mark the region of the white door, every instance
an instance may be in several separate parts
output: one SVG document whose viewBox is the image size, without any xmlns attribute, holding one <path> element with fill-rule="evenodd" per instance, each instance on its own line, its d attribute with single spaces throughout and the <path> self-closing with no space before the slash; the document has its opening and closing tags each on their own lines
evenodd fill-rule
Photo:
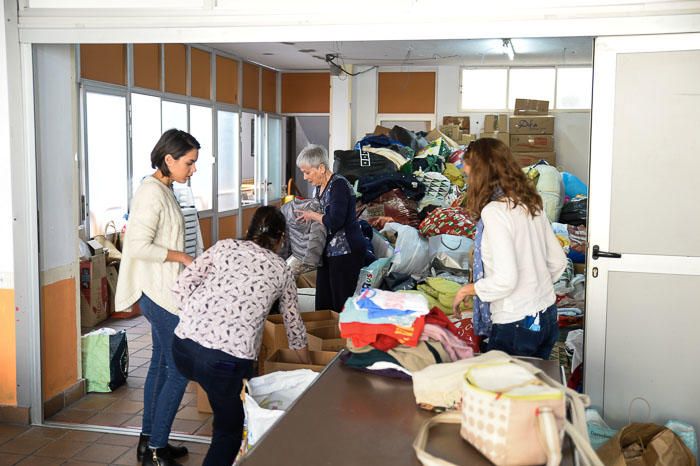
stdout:
<svg viewBox="0 0 700 466">
<path fill-rule="evenodd" d="M 670 418 L 688 421 L 700 432 L 700 245 L 700 47 L 700 34 L 599 38 L 595 43 L 590 180 L 585 359 L 585 389 L 607 420 L 617 427 L 628 422 L 628 408 L 635 397 L 643 397 L 651 404 L 651 421 L 663 423 Z M 596 245 L 600 251 L 620 254 L 620 258 L 594 257 L 593 250 Z M 633 409 L 632 419 L 644 420 L 647 411 Z"/>
</svg>

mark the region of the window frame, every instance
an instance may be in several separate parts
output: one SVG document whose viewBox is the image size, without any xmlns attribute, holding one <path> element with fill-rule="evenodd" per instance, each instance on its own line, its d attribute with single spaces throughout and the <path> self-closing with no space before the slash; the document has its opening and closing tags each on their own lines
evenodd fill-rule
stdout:
<svg viewBox="0 0 700 466">
<path fill-rule="evenodd" d="M 510 88 L 511 70 L 516 69 L 554 69 L 554 88 L 553 99 L 550 103 L 550 113 L 575 113 L 590 112 L 592 108 L 583 108 L 579 109 L 569 108 L 557 108 L 556 105 L 558 91 L 559 75 L 559 69 L 572 68 L 593 68 L 593 65 L 585 65 L 578 64 L 574 65 L 543 65 L 521 66 L 460 66 L 459 71 L 459 113 L 512 113 L 514 109 L 508 108 L 510 97 Z M 464 70 L 479 70 L 481 69 L 506 69 L 506 87 L 505 91 L 506 97 L 506 108 L 486 108 L 488 109 L 467 108 L 462 106 L 462 98 L 464 86 Z"/>
</svg>

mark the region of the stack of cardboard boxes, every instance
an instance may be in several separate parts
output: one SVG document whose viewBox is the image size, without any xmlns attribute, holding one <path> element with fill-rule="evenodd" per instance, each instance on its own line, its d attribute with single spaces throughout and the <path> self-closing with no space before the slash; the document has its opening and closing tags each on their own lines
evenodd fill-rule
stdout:
<svg viewBox="0 0 700 466">
<path fill-rule="evenodd" d="M 332 311 L 317 311 L 300 313 L 307 331 L 308 348 L 310 353 L 311 364 L 305 364 L 299 363 L 296 353 L 290 349 L 282 315 L 269 315 L 264 324 L 261 348 L 258 360 L 258 374 L 262 375 L 277 371 L 286 371 L 300 369 L 309 369 L 319 372 L 323 370 L 325 366 L 331 362 L 338 352 L 346 346 L 346 340 L 340 337 L 339 323 L 339 313 Z M 198 411 L 205 413 L 212 413 L 206 394 L 198 385 L 197 390 L 197 403 Z"/>
<path fill-rule="evenodd" d="M 508 125 L 509 123 L 508 114 L 489 114 L 484 116 L 484 129 L 481 134 L 481 138 L 490 138 L 499 139 L 507 145 L 510 145 L 510 135 Z"/>
<path fill-rule="evenodd" d="M 451 139 L 456 143 L 460 145 L 465 145 L 475 139 L 474 135 L 470 133 L 470 119 L 466 116 L 443 116 L 443 123 L 439 128 L 440 132 Z"/>
<path fill-rule="evenodd" d="M 511 150 L 521 166 L 531 165 L 541 160 L 545 160 L 551 165 L 556 165 L 556 159 L 554 149 L 554 116 L 548 114 L 549 101 L 522 99 L 516 99 L 514 113 L 510 120 L 510 144 Z"/>
</svg>

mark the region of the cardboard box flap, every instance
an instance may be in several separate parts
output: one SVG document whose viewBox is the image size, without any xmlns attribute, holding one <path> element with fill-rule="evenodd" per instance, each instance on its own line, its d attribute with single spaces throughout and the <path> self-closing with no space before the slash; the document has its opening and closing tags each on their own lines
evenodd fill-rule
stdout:
<svg viewBox="0 0 700 466">
<path fill-rule="evenodd" d="M 289 349 L 279 349 L 271 357 L 264 362 L 264 373 L 302 369 L 309 369 L 320 373 L 336 356 L 337 352 L 319 351 L 309 351 L 311 364 L 301 364 L 295 352 Z"/>
</svg>

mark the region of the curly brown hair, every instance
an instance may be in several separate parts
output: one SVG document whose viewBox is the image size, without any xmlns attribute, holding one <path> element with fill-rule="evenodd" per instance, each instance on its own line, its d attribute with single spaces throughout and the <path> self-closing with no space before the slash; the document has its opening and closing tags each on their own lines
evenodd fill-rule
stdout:
<svg viewBox="0 0 700 466">
<path fill-rule="evenodd" d="M 492 138 L 484 138 L 472 141 L 464 153 L 463 160 L 470 169 L 465 208 L 479 219 L 482 210 L 492 199 L 494 192 L 499 186 L 504 193 L 504 197 L 512 201 L 512 208 L 521 205 L 525 207 L 533 217 L 542 211 L 542 200 L 534 185 L 526 176 L 513 156 L 509 147 L 500 140 Z"/>
</svg>

